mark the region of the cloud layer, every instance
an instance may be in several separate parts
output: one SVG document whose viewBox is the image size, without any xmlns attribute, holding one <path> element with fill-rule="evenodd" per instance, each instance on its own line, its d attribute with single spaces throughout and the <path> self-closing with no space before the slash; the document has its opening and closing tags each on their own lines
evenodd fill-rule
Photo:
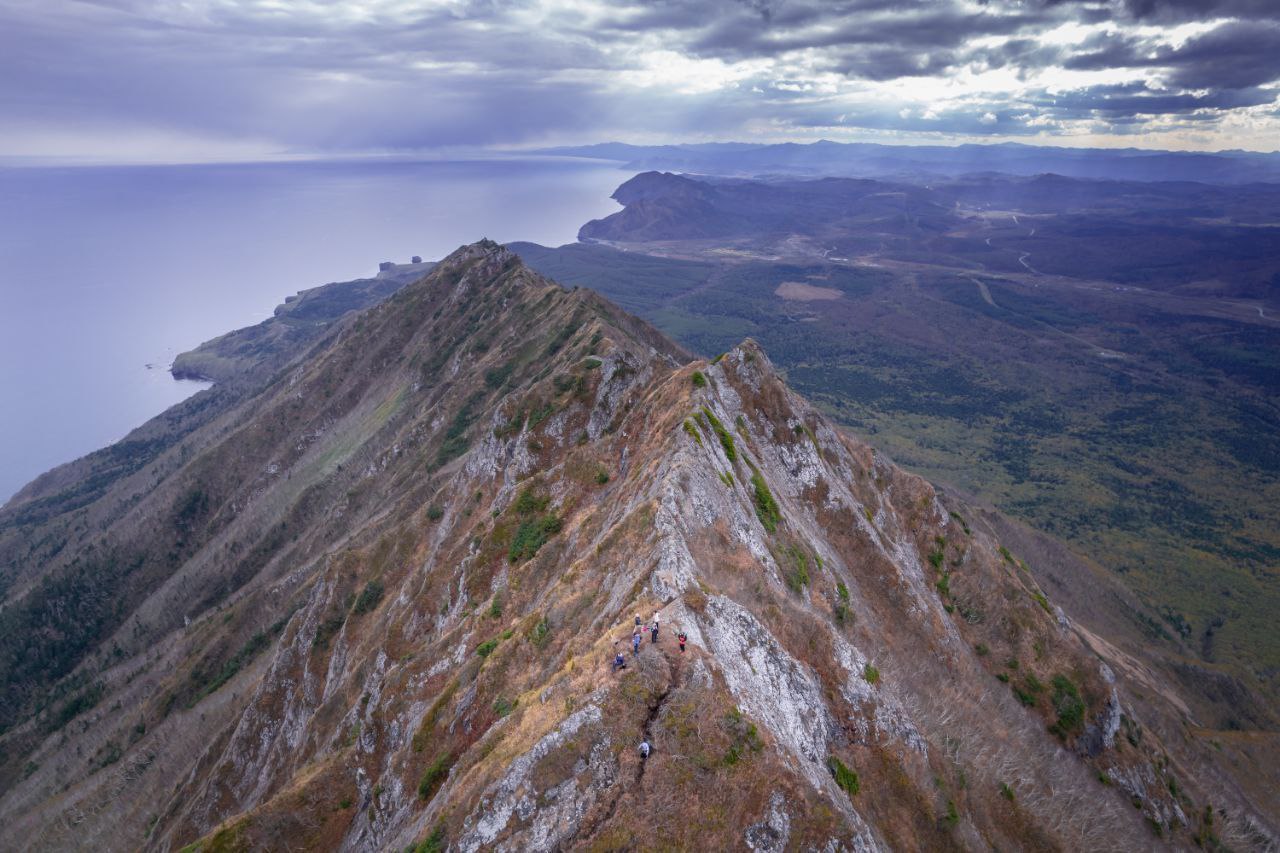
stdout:
<svg viewBox="0 0 1280 853">
<path fill-rule="evenodd" d="M 1060 143 L 1273 148 L 1280 137 L 1280 25 L 1271 0 L 924 0 L 406 0 L 188 0 L 181 5 L 155 0 L 0 0 L 0 154 L 102 153 L 106 157 L 247 156 L 264 152 L 348 152 L 484 145 L 530 145 L 621 138 L 644 142 L 711 139 L 1051 139 Z"/>
</svg>

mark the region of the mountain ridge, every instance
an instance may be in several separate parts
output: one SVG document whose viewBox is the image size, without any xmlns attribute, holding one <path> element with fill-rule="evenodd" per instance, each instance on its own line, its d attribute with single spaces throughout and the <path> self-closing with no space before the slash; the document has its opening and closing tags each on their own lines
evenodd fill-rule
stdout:
<svg viewBox="0 0 1280 853">
<path fill-rule="evenodd" d="M 26 717 L 10 703 L 0 829 L 32 839 L 30 846 L 265 847 L 386 848 L 435 839 L 457 849 L 633 846 L 666 831 L 677 846 L 977 847 L 995 841 L 1050 850 L 1086 841 L 1138 849 L 1153 844 L 1152 825 L 1181 839 L 1271 831 L 1229 776 L 1200 787 L 1209 748 L 1165 740 L 1167 704 L 1108 667 L 1010 554 L 927 485 L 836 430 L 784 384 L 762 350 L 749 340 L 713 361 L 698 360 L 591 291 L 567 291 L 527 269 L 509 250 L 485 242 L 458 250 L 428 276 L 367 311 L 340 321 L 310 352 L 245 401 L 110 491 L 118 511 L 94 503 L 64 523 L 108 526 L 62 547 L 86 554 L 91 543 L 144 559 L 109 597 L 130 607 L 67 672 L 88 685 Z M 607 665 L 637 611 L 662 613 L 663 632 L 618 676 Z M 8 640 L 29 602 L 9 591 L 0 627 Z M 691 636 L 683 655 L 670 642 L 677 625 Z M 641 737 L 655 746 L 647 762 L 634 752 Z M 75 566 L 69 554 L 43 571 Z"/>
</svg>

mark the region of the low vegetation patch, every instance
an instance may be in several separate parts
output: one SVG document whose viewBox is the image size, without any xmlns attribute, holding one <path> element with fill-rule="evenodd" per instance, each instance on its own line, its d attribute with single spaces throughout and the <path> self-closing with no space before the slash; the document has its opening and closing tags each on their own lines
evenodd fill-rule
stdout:
<svg viewBox="0 0 1280 853">
<path fill-rule="evenodd" d="M 411 847 L 406 853 L 443 853 L 447 850 L 448 842 L 443 822 L 438 823 L 432 832 L 415 847 Z"/>
<path fill-rule="evenodd" d="M 693 422 L 691 418 L 685 418 L 683 426 L 684 430 L 700 445 L 702 445 L 702 439 L 700 434 Z"/>
<path fill-rule="evenodd" d="M 548 496 L 538 494 L 531 488 L 525 488 L 513 504 L 512 511 L 522 519 L 508 549 L 508 560 L 513 564 L 521 563 L 535 556 L 548 539 L 562 530 L 563 522 L 555 513 L 545 512 L 550 500 Z"/>
<path fill-rule="evenodd" d="M 453 763 L 453 756 L 446 754 L 437 758 L 427 769 L 421 778 L 418 789 L 419 798 L 425 801 L 429 801 L 447 777 Z"/>
<path fill-rule="evenodd" d="M 837 785 L 851 798 L 859 793 L 860 787 L 859 777 L 856 772 L 847 767 L 838 757 L 831 755 L 827 761 L 827 765 Z"/>
<path fill-rule="evenodd" d="M 701 410 L 720 442 L 728 460 L 732 463 L 737 459 L 736 445 L 732 436 L 717 417 L 705 405 Z"/>
<path fill-rule="evenodd" d="M 843 624 L 853 620 L 853 615 L 849 605 L 849 593 L 846 585 L 839 581 L 836 588 L 837 592 L 837 600 L 834 607 L 834 613 L 837 621 Z"/>
<path fill-rule="evenodd" d="M 877 667 L 868 662 L 864 666 L 863 676 L 866 681 L 874 686 L 880 682 L 880 673 Z"/>
<path fill-rule="evenodd" d="M 1053 707 L 1058 716 L 1056 721 L 1049 730 L 1063 739 L 1081 729 L 1084 719 L 1085 705 L 1078 688 L 1067 676 L 1059 674 L 1052 679 L 1053 692 L 1051 698 Z"/>
<path fill-rule="evenodd" d="M 692 385 L 696 388 L 704 388 L 707 384 L 707 380 L 704 374 L 699 371 L 694 371 L 691 376 Z"/>
<path fill-rule="evenodd" d="M 535 647 L 540 649 L 544 648 L 550 640 L 551 634 L 551 628 L 548 619 L 544 616 L 535 624 L 529 635 L 529 640 Z"/>
<path fill-rule="evenodd" d="M 726 715 L 724 723 L 732 741 L 723 759 L 725 766 L 736 766 L 744 757 L 761 751 L 764 745 L 754 724 L 735 708 Z"/>
<path fill-rule="evenodd" d="M 384 592 L 384 586 L 379 580 L 375 579 L 368 582 L 356 599 L 353 608 L 354 614 L 362 614 L 372 611 L 382 599 Z"/>
<path fill-rule="evenodd" d="M 808 556 L 802 547 L 793 544 L 785 547 L 784 552 L 791 565 L 786 574 L 785 580 L 788 586 L 793 592 L 800 593 L 810 582 L 810 577 L 808 571 Z"/>
<path fill-rule="evenodd" d="M 230 658 L 226 661 L 216 675 L 204 685 L 192 699 L 187 707 L 192 707 L 205 697 L 213 693 L 233 677 L 259 653 L 269 645 L 269 638 L 264 632 L 257 632 Z M 205 679 L 197 672 L 192 674 L 192 681 L 198 684 Z"/>
<path fill-rule="evenodd" d="M 755 510 L 758 517 L 762 524 L 769 533 L 775 532 L 781 520 L 780 509 L 769 488 L 759 471 L 754 471 L 751 478 Z"/>
</svg>

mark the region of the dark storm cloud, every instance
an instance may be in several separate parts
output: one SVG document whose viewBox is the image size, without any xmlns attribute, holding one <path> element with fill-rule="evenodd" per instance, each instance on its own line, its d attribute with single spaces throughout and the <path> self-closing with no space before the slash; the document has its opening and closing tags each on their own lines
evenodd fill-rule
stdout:
<svg viewBox="0 0 1280 853">
<path fill-rule="evenodd" d="M 1118 35 L 1110 38 L 1099 49 L 1074 55 L 1064 63 L 1067 68 L 1169 68 L 1169 80 L 1173 85 L 1190 89 L 1244 89 L 1280 80 L 1280 23 L 1237 22 L 1225 24 L 1190 40 L 1180 47 L 1151 49 L 1140 39 Z"/>
<path fill-rule="evenodd" d="M 0 0 L 0 139 L 15 128 L 83 127 L 123 133 L 139 127 L 220 139 L 256 139 L 288 149 L 364 149 L 513 143 L 640 134 L 742 136 L 745 128 L 838 128 L 973 135 L 1069 132 L 1068 121 L 1106 122 L 1123 134 L 1154 117 L 1202 124 L 1274 102 L 1280 71 L 1280 27 L 1267 13 L 1270 4 L 1251 0 L 1129 0 L 1120 4 L 1071 0 L 986 0 L 978 14 L 959 0 L 639 0 L 559 8 L 550 0 L 448 0 L 433 4 L 367 0 L 360 10 L 341 4 L 253 0 L 194 0 L 178 5 L 149 0 L 99 0 L 53 4 Z M 904 99 L 927 83 L 996 70 L 1026 83 L 1020 90 L 979 89 L 926 109 L 919 104 L 887 102 L 884 86 L 901 85 Z M 1151 22 L 1215 21 L 1235 17 L 1178 44 L 1152 36 Z M 1041 78 L 1059 69 L 1074 73 L 1124 71 L 1127 82 L 1050 87 Z M 1042 39 L 1045 32 L 1067 23 L 1108 24 L 1081 42 Z M 703 64 L 671 72 L 672 56 Z"/>
<path fill-rule="evenodd" d="M 1218 18 L 1232 18 L 1274 20 L 1277 16 L 1275 0 L 1123 0 L 1117 3 L 1100 3 L 1095 0 L 1042 0 L 1043 7 L 1075 8 L 1085 11 L 1099 11 L 1106 8 L 1108 17 L 1138 21 L 1145 23 L 1173 23 L 1204 20 Z"/>
</svg>

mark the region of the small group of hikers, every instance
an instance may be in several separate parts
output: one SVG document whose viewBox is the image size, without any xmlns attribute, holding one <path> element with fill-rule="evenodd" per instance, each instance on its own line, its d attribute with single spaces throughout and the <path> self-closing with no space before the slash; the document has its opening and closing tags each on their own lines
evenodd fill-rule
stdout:
<svg viewBox="0 0 1280 853">
<path fill-rule="evenodd" d="M 634 625 L 631 640 L 633 655 L 638 656 L 642 642 L 643 628 L 641 617 L 637 612 L 634 618 Z M 660 629 L 660 615 L 656 612 L 647 628 L 653 645 L 657 643 Z M 612 665 L 614 672 L 626 668 L 627 662 L 624 654 L 617 650 L 618 640 L 614 640 L 615 655 Z M 684 654 L 687 641 L 687 634 L 682 630 L 676 634 L 680 652 Z"/>
</svg>

